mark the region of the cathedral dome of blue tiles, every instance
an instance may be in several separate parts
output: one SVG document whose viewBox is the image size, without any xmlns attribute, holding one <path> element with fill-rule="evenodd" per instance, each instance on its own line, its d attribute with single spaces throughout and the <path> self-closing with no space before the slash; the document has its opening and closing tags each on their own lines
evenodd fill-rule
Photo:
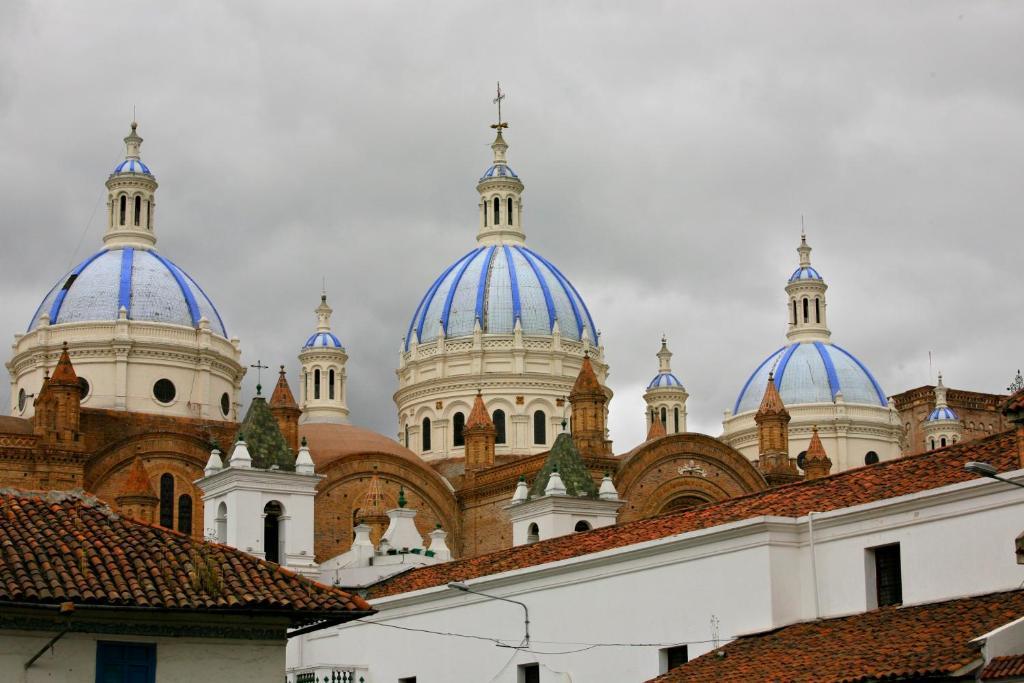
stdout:
<svg viewBox="0 0 1024 683">
<path fill-rule="evenodd" d="M 29 326 L 29 330 L 36 329 L 44 312 L 48 316 L 49 324 L 117 320 L 122 306 L 129 320 L 166 323 L 198 328 L 203 317 L 208 320 L 214 332 L 226 338 L 227 333 L 220 315 L 212 302 L 193 278 L 171 261 L 150 248 L 124 246 L 104 249 L 84 260 L 57 281 L 40 304 Z"/>
</svg>

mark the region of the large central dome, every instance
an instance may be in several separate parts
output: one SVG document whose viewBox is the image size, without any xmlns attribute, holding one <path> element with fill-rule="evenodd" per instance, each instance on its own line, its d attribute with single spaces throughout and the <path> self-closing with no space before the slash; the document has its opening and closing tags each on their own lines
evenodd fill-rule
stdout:
<svg viewBox="0 0 1024 683">
<path fill-rule="evenodd" d="M 406 338 L 406 349 L 414 337 L 421 343 L 435 340 L 443 330 L 446 338 L 472 335 L 478 320 L 483 333 L 512 334 L 518 320 L 525 335 L 551 335 L 556 324 L 562 337 L 579 341 L 585 337 L 593 343 L 597 342 L 596 329 L 586 305 L 573 285 L 551 262 L 525 246 L 503 244 L 477 247 L 444 270 L 422 298 L 410 322 Z"/>
</svg>

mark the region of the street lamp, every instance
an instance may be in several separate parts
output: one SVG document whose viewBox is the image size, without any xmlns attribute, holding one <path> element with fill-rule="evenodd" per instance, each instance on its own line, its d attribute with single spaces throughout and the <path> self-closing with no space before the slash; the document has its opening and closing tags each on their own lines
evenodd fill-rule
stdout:
<svg viewBox="0 0 1024 683">
<path fill-rule="evenodd" d="M 478 595 L 491 599 L 503 601 L 521 606 L 524 610 L 524 627 L 525 635 L 522 647 L 529 647 L 530 643 L 529 626 L 530 623 L 527 605 L 522 602 L 494 595 L 483 593 L 472 589 L 462 582 L 451 582 L 446 585 L 450 589 Z"/>
<path fill-rule="evenodd" d="M 970 461 L 965 464 L 964 469 L 969 472 L 985 477 L 997 480 L 1005 483 L 1024 488 L 1024 484 L 998 476 L 996 468 L 989 463 L 977 461 Z"/>
</svg>

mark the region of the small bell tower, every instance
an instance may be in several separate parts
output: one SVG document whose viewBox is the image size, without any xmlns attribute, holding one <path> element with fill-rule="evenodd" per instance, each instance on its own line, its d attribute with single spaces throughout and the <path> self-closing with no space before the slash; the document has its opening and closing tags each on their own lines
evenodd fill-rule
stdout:
<svg viewBox="0 0 1024 683">
<path fill-rule="evenodd" d="M 827 325 L 826 308 L 826 294 L 827 286 L 819 272 L 811 264 L 810 255 L 812 248 L 807 244 L 806 235 L 802 233 L 800 245 L 797 250 L 799 255 L 799 265 L 790 278 L 787 284 L 789 329 L 786 336 L 789 340 L 795 342 L 827 342 L 831 334 Z"/>
<path fill-rule="evenodd" d="M 347 377 L 346 370 L 347 354 L 341 342 L 331 329 L 331 317 L 333 310 L 327 302 L 327 295 L 323 292 L 319 305 L 314 310 L 317 320 L 317 331 L 307 339 L 298 357 L 302 368 L 300 391 L 301 424 L 310 423 L 335 423 L 348 424 L 350 411 L 347 407 Z"/>
<path fill-rule="evenodd" d="M 155 246 L 156 238 L 154 230 L 155 194 L 158 184 L 148 167 L 141 161 L 140 150 L 143 139 L 137 134 L 137 123 L 133 121 L 129 135 L 123 139 L 126 146 L 125 159 L 116 166 L 106 182 L 108 193 L 107 203 L 108 225 L 103 240 L 108 248 L 126 247 L 147 248 Z"/>
<path fill-rule="evenodd" d="M 490 126 L 496 130 L 496 138 L 492 144 L 493 158 L 491 166 L 485 170 L 478 183 L 477 190 L 480 195 L 479 212 L 480 222 L 477 241 L 484 245 L 507 244 L 522 244 L 526 241 L 522 226 L 522 194 L 524 186 L 520 179 L 508 164 L 507 157 L 508 146 L 503 137 L 503 129 L 508 128 L 508 123 L 502 120 L 501 111 L 501 104 L 505 97 L 500 88 L 499 82 L 494 102 L 498 108 L 498 121 Z"/>
</svg>

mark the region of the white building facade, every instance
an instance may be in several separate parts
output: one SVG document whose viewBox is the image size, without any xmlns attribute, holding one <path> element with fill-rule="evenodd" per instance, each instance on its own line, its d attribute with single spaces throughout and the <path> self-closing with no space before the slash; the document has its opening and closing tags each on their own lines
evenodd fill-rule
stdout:
<svg viewBox="0 0 1024 683">
<path fill-rule="evenodd" d="M 907 605 L 1017 588 L 1024 577 L 1024 568 L 1017 564 L 1013 545 L 1024 520 L 1024 491 L 995 480 L 972 480 L 886 500 L 796 517 L 761 516 L 465 581 L 470 589 L 527 604 L 530 622 L 529 647 L 517 651 L 495 645 L 518 646 L 524 639 L 524 611 L 513 604 L 439 586 L 370 601 L 381 612 L 371 620 L 423 632 L 411 632 L 356 622 L 297 639 L 289 647 L 289 678 L 311 667 L 347 664 L 365 667 L 368 683 L 399 681 L 521 681 L 530 667 L 537 667 L 540 681 L 646 680 L 664 671 L 670 650 L 685 645 L 691 659 L 735 637 L 805 620 L 862 612 L 878 605 L 874 557 L 883 550 L 895 548 L 902 575 L 902 603 Z M 338 662 L 337 652 L 358 653 L 358 662 Z M 1024 469 L 1004 476 L 1024 483 Z"/>
</svg>

